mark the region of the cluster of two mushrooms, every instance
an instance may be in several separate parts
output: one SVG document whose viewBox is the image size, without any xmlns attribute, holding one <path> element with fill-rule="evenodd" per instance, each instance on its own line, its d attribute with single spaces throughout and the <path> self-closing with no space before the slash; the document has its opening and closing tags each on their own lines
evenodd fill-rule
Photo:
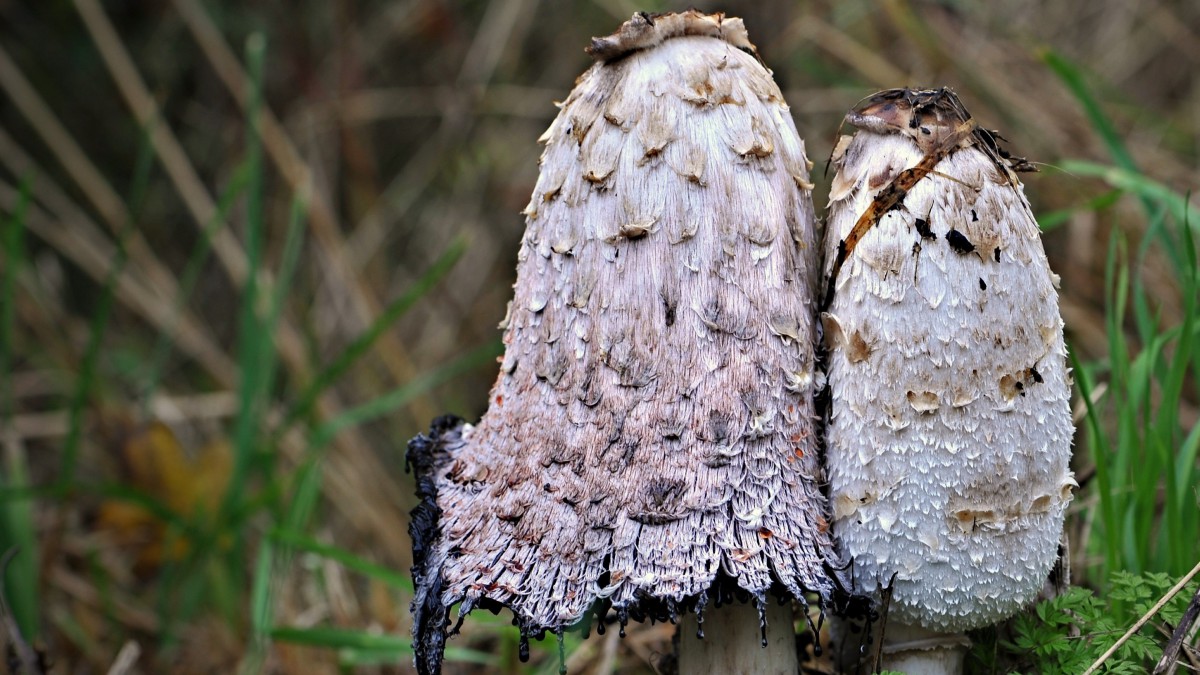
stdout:
<svg viewBox="0 0 1200 675">
<path fill-rule="evenodd" d="M 1071 494 L 1069 388 L 1056 294 L 1032 214 L 1015 173 L 1026 165 L 1000 150 L 949 91 L 883 91 L 846 117 L 857 132 L 838 141 L 823 247 L 811 198 L 810 165 L 786 104 L 738 19 L 690 12 L 657 16 L 640 14 L 589 48 L 594 60 L 545 134 L 540 176 L 526 214 L 513 301 L 504 325 L 505 356 L 484 417 L 475 426 L 447 417 L 409 445 L 422 503 L 414 513 L 414 646 L 421 671 L 437 672 L 455 604 L 460 618 L 476 607 L 510 608 L 524 637 L 558 633 L 588 617 L 672 621 L 686 613 L 699 623 L 681 631 L 680 672 L 797 672 L 790 601 L 816 596 L 823 611 L 845 606 L 848 597 L 888 598 L 887 664 L 908 669 L 910 660 L 961 662 L 961 640 L 944 637 L 1001 620 L 1034 598 L 1057 557 L 1064 510 Z M 848 633 L 848 670 L 863 650 Z"/>
</svg>

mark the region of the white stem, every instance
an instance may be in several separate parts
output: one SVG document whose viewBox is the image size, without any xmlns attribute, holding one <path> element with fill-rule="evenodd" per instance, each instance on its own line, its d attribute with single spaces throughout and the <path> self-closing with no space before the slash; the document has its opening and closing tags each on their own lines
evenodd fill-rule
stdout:
<svg viewBox="0 0 1200 675">
<path fill-rule="evenodd" d="M 972 644 L 964 635 L 936 633 L 922 628 L 895 623 L 889 623 L 886 630 L 882 652 L 882 668 L 912 675 L 962 675 L 966 653 Z"/>
<path fill-rule="evenodd" d="M 881 669 L 915 675 L 962 675 L 965 657 L 972 644 L 965 635 L 940 633 L 892 621 L 887 623 L 886 629 L 878 624 L 870 628 L 871 643 L 864 644 L 863 628 L 854 629 L 852 623 L 836 617 L 828 617 L 832 657 L 842 673 L 874 672 L 874 659 L 879 656 Z M 875 644 L 883 631 L 883 646 Z"/>
<path fill-rule="evenodd" d="M 710 605 L 703 612 L 704 640 L 697 637 L 697 623 L 695 614 L 689 613 L 683 617 L 680 626 L 678 663 L 680 675 L 692 675 L 702 673 L 759 673 L 769 675 L 795 675 L 799 670 L 793 611 L 790 603 L 780 606 L 772 599 L 768 599 L 766 611 L 767 627 L 767 645 L 763 647 L 758 610 L 753 603 L 735 603 L 718 608 Z"/>
</svg>

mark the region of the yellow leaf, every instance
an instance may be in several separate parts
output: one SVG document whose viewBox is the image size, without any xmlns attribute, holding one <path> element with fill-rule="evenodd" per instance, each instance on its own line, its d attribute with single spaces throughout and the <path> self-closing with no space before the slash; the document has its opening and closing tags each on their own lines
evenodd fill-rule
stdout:
<svg viewBox="0 0 1200 675">
<path fill-rule="evenodd" d="M 227 441 L 219 440 L 204 447 L 194 460 L 189 458 L 171 428 L 155 420 L 127 436 L 120 450 L 128 475 L 125 481 L 160 501 L 163 505 L 201 530 L 206 530 L 212 525 L 228 485 L 232 464 L 232 452 Z M 193 547 L 179 532 L 169 534 L 164 523 L 144 507 L 121 500 L 107 500 L 100 505 L 97 522 L 100 529 L 111 533 L 117 543 L 136 548 L 136 565 L 144 571 L 155 568 L 165 560 L 180 559 Z"/>
</svg>

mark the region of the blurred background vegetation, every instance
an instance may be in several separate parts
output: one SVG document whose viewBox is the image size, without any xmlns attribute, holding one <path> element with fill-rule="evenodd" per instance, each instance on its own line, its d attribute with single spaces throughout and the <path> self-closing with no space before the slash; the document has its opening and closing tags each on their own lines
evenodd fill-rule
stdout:
<svg viewBox="0 0 1200 675">
<path fill-rule="evenodd" d="M 405 442 L 445 411 L 476 419 L 484 410 L 523 223 L 520 215 L 537 177 L 538 138 L 589 61 L 582 48 L 639 10 L 679 10 L 692 3 L 657 0 L 388 0 L 201 2 L 197 0 L 0 0 L 0 546 L 17 551 L 5 571 L 10 646 L 43 652 L 58 673 L 407 672 L 411 554 L 405 525 L 414 494 L 402 460 Z M 1198 392 L 1194 189 L 1200 182 L 1200 2 L 1103 0 L 730 2 L 694 4 L 741 17 L 782 88 L 820 178 L 845 110 L 876 89 L 952 85 L 977 118 L 1043 169 L 1025 179 L 1053 267 L 1062 277 L 1062 307 L 1078 379 L 1076 469 L 1082 485 L 1071 515 L 1075 581 L 1104 592 L 1113 572 L 1185 574 L 1200 556 L 1196 466 Z M 528 667 L 516 664 L 515 634 L 503 616 L 472 621 L 453 645 L 449 670 L 558 669 L 557 645 L 545 645 Z M 669 648 L 670 626 L 567 644 L 571 672 L 647 672 Z"/>
</svg>

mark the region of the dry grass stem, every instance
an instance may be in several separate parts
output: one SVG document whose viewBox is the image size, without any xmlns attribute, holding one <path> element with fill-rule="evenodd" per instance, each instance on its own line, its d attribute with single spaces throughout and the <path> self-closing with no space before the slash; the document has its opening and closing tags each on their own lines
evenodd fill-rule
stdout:
<svg viewBox="0 0 1200 675">
<path fill-rule="evenodd" d="M 149 125 L 151 140 L 168 173 L 188 207 L 197 226 L 203 228 L 218 217 L 215 205 L 179 142 L 160 119 L 157 107 L 111 23 L 95 0 L 75 0 L 76 5 L 122 93 L 142 125 Z M 331 458 L 331 473 L 349 479 L 332 483 L 342 486 L 344 499 L 334 500 L 338 504 L 357 511 L 353 505 L 363 500 L 375 504 L 391 504 L 391 499 L 385 496 L 398 493 L 395 483 L 353 429 L 339 435 L 338 444 L 342 451 Z M 282 359 L 300 381 L 304 381 L 308 372 L 307 359 L 301 337 L 286 319 L 279 324 L 277 342 Z M 235 283 L 244 281 L 246 274 L 246 255 L 229 229 L 222 227 L 214 236 L 212 245 Z M 357 519 L 361 524 L 372 523 L 374 532 L 391 532 L 399 516 L 395 510 L 383 507 L 369 510 L 370 517 Z M 334 416 L 340 408 L 333 393 L 326 393 L 318 400 L 318 413 L 327 418 Z M 402 560 L 407 557 L 407 546 L 393 536 L 384 540 L 387 547 Z"/>
<path fill-rule="evenodd" d="M 232 387 L 236 378 L 233 364 L 226 354 L 208 338 L 196 319 L 186 316 L 177 316 L 171 305 L 130 274 L 122 274 L 116 279 L 115 296 L 159 330 L 174 333 L 179 348 L 194 358 L 220 383 Z M 99 284 L 104 284 L 115 260 L 115 246 L 98 232 L 78 222 L 73 226 L 50 215 L 35 205 L 29 205 L 26 225 L 35 235 L 51 244 L 81 268 Z M 0 205 L 11 209 L 18 197 L 16 188 L 0 181 Z"/>
<path fill-rule="evenodd" d="M 51 569 L 49 583 L 73 598 L 92 608 L 103 612 L 111 609 L 115 611 L 115 617 L 123 624 L 133 629 L 154 633 L 158 632 L 161 628 L 158 617 L 153 611 L 137 604 L 123 593 L 114 593 L 107 597 L 98 590 L 90 581 L 59 565 Z"/>
<path fill-rule="evenodd" d="M 129 640 L 122 647 L 107 672 L 107 675 L 128 675 L 135 670 L 137 661 L 141 654 L 141 649 L 138 643 L 133 640 Z"/>
<path fill-rule="evenodd" d="M 313 190 L 313 174 L 275 116 L 267 106 L 260 113 L 262 140 L 267 152 L 290 187 L 309 207 L 309 223 L 333 273 L 349 299 L 359 328 L 366 328 L 380 314 L 381 304 L 371 288 L 356 276 L 348 255 L 340 226 L 321 190 Z M 246 112 L 248 104 L 249 77 L 197 0 L 173 0 L 191 32 L 231 95 Z M 391 331 L 382 336 L 378 351 L 395 380 L 402 382 L 411 379 L 417 372 L 405 347 Z M 417 402 L 412 414 L 425 418 L 434 415 L 435 411 L 422 402 Z"/>
</svg>

